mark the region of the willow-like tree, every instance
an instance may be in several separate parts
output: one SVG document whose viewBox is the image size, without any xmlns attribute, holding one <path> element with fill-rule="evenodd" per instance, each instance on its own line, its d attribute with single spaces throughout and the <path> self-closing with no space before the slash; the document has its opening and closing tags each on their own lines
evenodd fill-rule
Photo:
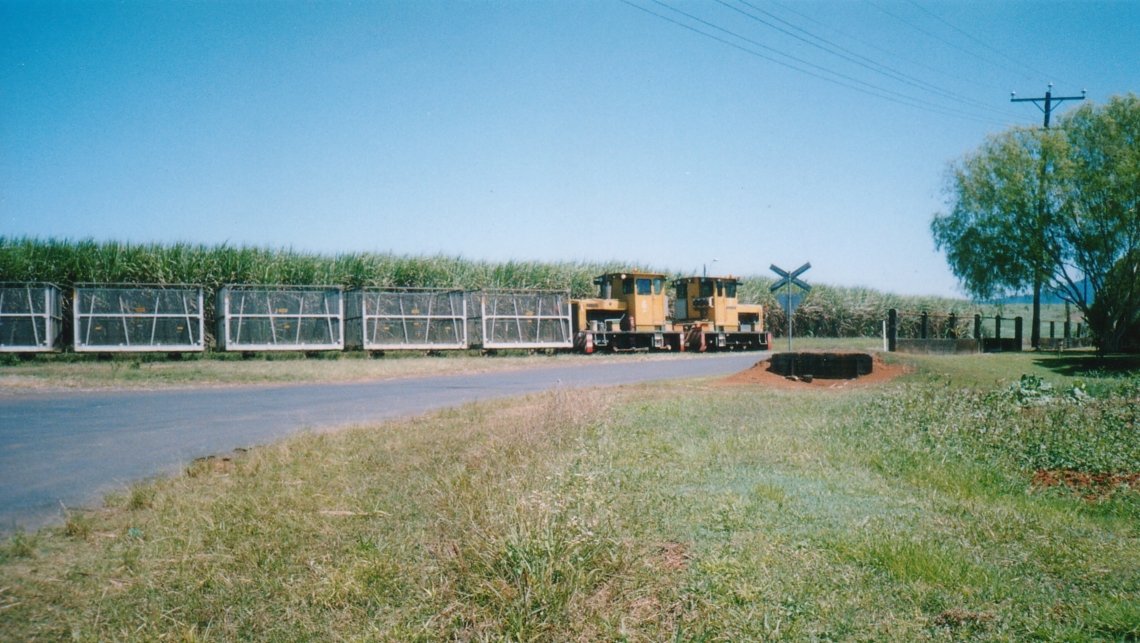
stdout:
<svg viewBox="0 0 1140 643">
<path fill-rule="evenodd" d="M 1049 130 L 1017 128 L 989 137 L 979 149 L 951 165 L 947 178 L 948 211 L 936 215 L 931 225 L 936 246 L 946 252 L 948 263 L 967 291 L 981 299 L 1033 287 L 1036 302 L 1044 286 L 1077 307 L 1087 319 L 1103 350 L 1116 350 L 1127 333 L 1136 326 L 1140 302 L 1140 284 L 1136 284 L 1140 246 L 1140 99 L 1133 95 L 1112 98 L 1103 108 L 1088 103 L 1061 119 L 1060 126 Z M 1033 322 L 1034 337 L 1040 328 L 1038 303 Z"/>
</svg>

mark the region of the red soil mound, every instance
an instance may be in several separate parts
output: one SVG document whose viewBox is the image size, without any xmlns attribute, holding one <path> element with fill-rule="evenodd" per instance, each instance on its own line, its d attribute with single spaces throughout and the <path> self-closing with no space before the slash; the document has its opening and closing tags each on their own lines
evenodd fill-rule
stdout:
<svg viewBox="0 0 1140 643">
<path fill-rule="evenodd" d="M 828 389 L 833 390 L 847 390 L 872 386 L 888 382 L 909 371 L 909 367 L 899 364 L 892 364 L 884 362 L 878 353 L 872 353 L 872 373 L 853 379 L 844 380 L 824 379 L 814 379 L 810 382 L 791 380 L 784 376 L 770 370 L 770 361 L 766 360 L 759 362 L 749 369 L 725 378 L 722 383 L 736 385 L 756 385 L 793 390 L 803 390 L 807 389 L 818 390 Z"/>
<path fill-rule="evenodd" d="M 1118 491 L 1140 491 L 1140 472 L 1124 474 L 1090 473 L 1068 469 L 1048 470 L 1041 469 L 1035 472 L 1032 481 L 1033 487 L 1045 489 L 1056 487 L 1065 487 L 1078 493 L 1087 500 L 1098 500 L 1109 496 Z"/>
</svg>

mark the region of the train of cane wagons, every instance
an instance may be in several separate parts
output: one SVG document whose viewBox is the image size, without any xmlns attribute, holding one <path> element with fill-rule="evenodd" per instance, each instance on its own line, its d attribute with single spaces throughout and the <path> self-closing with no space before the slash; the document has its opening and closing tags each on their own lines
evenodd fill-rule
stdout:
<svg viewBox="0 0 1140 643">
<path fill-rule="evenodd" d="M 175 354 L 210 351 L 368 351 L 378 355 L 387 351 L 530 350 L 593 352 L 765 350 L 772 340 L 765 330 L 763 306 L 738 303 L 739 278 L 731 276 L 694 276 L 671 280 L 661 273 L 630 271 L 597 276 L 597 297 L 572 299 L 568 290 L 486 290 L 304 286 L 226 285 L 207 293 L 205 287 L 190 285 L 78 284 L 66 290 L 49 283 L 0 284 L 0 352 L 28 354 L 67 351 L 105 354 L 151 352 Z"/>
</svg>

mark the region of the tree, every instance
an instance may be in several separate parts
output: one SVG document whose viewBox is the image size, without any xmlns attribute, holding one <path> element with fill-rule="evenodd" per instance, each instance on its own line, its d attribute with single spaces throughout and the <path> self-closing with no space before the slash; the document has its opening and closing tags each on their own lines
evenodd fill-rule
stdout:
<svg viewBox="0 0 1140 643">
<path fill-rule="evenodd" d="M 947 183 L 949 211 L 935 216 L 931 226 L 936 246 L 946 252 L 948 263 L 969 293 L 982 298 L 1044 284 L 1084 313 L 1103 350 L 1115 350 L 1140 307 L 1140 287 L 1134 280 L 1140 253 L 1140 99 L 1133 95 L 1114 98 L 1103 107 L 1087 104 L 1065 116 L 1059 127 L 1050 130 L 1014 129 L 988 138 L 978 150 L 950 166 Z"/>
<path fill-rule="evenodd" d="M 1061 271 L 1055 285 L 1065 299 L 1082 304 L 1081 308 L 1096 333 L 1102 350 L 1116 351 L 1130 329 L 1136 327 L 1140 306 L 1140 282 L 1137 278 L 1140 267 L 1140 97 L 1130 95 L 1114 98 L 1100 110 L 1089 106 L 1074 111 L 1064 121 L 1069 153 L 1069 165 L 1066 169 L 1061 214 L 1057 233 L 1059 252 L 1055 260 L 1074 269 Z M 1085 296 L 1085 289 L 1070 277 L 1078 271 L 1088 280 L 1092 302 Z"/>
<path fill-rule="evenodd" d="M 1101 329 L 1098 334 L 1105 339 L 1100 343 L 1105 350 L 1114 351 L 1122 348 L 1126 350 L 1136 351 L 1140 350 L 1140 253 L 1133 251 L 1130 255 L 1123 257 L 1110 269 L 1103 282 L 1097 298 L 1089 307 L 1088 320 L 1093 327 Z"/>
<path fill-rule="evenodd" d="M 1063 140 L 1057 131 L 1019 128 L 988 138 L 979 150 L 951 166 L 948 179 L 951 208 L 950 213 L 934 217 L 932 228 L 936 245 L 946 251 L 949 264 L 969 292 L 980 298 L 989 298 L 1030 287 L 1037 291 L 1051 272 L 1051 254 L 1047 245 L 1054 212 L 1051 206 L 1056 199 L 1055 166 L 1062 153 Z"/>
</svg>

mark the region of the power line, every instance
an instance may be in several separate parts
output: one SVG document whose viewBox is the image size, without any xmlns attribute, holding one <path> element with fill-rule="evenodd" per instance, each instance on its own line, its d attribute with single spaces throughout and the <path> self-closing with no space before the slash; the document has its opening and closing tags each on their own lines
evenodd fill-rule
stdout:
<svg viewBox="0 0 1140 643">
<path fill-rule="evenodd" d="M 960 82 L 973 83 L 972 79 L 926 64 L 920 60 L 916 60 L 901 52 L 883 47 L 878 44 L 860 36 L 826 24 L 809 15 L 776 0 L 768 1 L 786 11 L 836 34 L 849 39 L 867 48 L 886 55 L 891 58 L 900 60 L 912 66 L 923 69 L 948 79 Z M 1003 115 L 1010 116 L 1010 113 L 1002 111 Z"/>
<path fill-rule="evenodd" d="M 742 51 L 749 54 L 822 80 L 860 91 L 868 92 L 864 89 L 823 75 L 742 46 L 736 43 L 703 31 L 662 14 L 656 12 L 627 0 L 618 0 L 624 3 L 651 15 L 698 34 Z M 828 73 L 834 73 L 822 67 L 783 53 L 707 22 L 657 1 L 652 0 L 658 4 L 692 19 L 742 40 L 809 66 L 814 67 Z M 853 82 L 859 82 L 852 79 L 847 79 Z"/>
<path fill-rule="evenodd" d="M 798 64 L 791 63 L 760 52 L 690 25 L 627 0 L 619 1 L 655 17 L 705 37 L 768 61 L 824 81 L 905 106 L 981 122 L 1005 124 L 992 118 L 958 110 L 949 109 L 941 105 L 869 83 L 778 50 L 719 26 L 699 17 L 663 3 L 659 0 L 651 0 L 656 4 L 698 23 L 756 47 L 791 60 Z"/>
<path fill-rule="evenodd" d="M 720 4 L 751 19 L 802 42 L 883 76 L 920 90 L 939 95 L 946 98 L 970 104 L 978 108 L 1004 115 L 1004 111 L 994 108 L 990 104 L 956 94 L 898 70 L 892 68 L 812 33 L 798 26 L 744 0 L 739 0 L 740 3 L 805 35 L 804 37 L 769 22 L 753 14 L 730 5 L 724 0 L 715 0 Z"/>
<path fill-rule="evenodd" d="M 958 51 L 998 68 L 1009 70 L 1007 66 L 992 59 L 970 50 L 957 44 L 921 27 L 897 14 L 890 11 L 872 0 L 867 0 L 869 4 L 877 9 L 881 12 L 891 17 L 914 30 Z M 1034 75 L 1040 72 L 1033 71 Z"/>
<path fill-rule="evenodd" d="M 1036 75 L 1041 78 L 1047 78 L 1048 75 L 1021 61 L 1012 57 L 981 39 L 976 37 L 922 6 L 913 0 L 909 0 L 910 4 L 918 9 L 979 45 L 995 53 L 1009 61 Z"/>
</svg>

